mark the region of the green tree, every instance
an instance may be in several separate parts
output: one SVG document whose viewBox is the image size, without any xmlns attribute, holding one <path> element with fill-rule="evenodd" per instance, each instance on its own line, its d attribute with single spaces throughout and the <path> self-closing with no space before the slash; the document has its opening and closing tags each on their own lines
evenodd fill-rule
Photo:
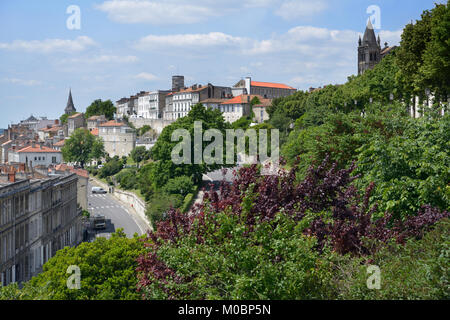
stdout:
<svg viewBox="0 0 450 320">
<path fill-rule="evenodd" d="M 144 146 L 141 146 L 134 148 L 130 154 L 130 155 L 134 162 L 139 163 L 144 160 L 148 160 L 150 156 L 149 152 L 148 152 Z"/>
<path fill-rule="evenodd" d="M 202 136 L 207 129 L 216 129 L 225 137 L 225 130 L 231 128 L 230 124 L 225 122 L 221 112 L 216 109 L 207 109 L 202 104 L 198 104 L 193 107 L 186 117 L 180 118 L 170 125 L 164 128 L 154 147 L 151 150 L 151 157 L 156 161 L 167 162 L 163 167 L 171 167 L 174 171 L 170 177 L 181 175 L 193 176 L 194 182 L 199 183 L 202 179 L 202 174 L 224 167 L 226 162 L 223 157 L 223 164 L 207 164 L 203 162 L 199 164 L 195 164 L 194 157 L 195 154 L 194 149 L 194 121 L 201 121 L 202 125 Z M 175 165 L 172 161 L 172 152 L 176 146 L 181 142 L 171 140 L 172 134 L 176 129 L 184 129 L 189 132 L 191 139 L 191 160 L 189 164 L 179 164 Z M 212 142 L 202 142 L 201 151 L 201 152 Z M 225 150 L 225 144 L 226 138 L 223 139 L 224 146 L 223 150 Z M 222 156 L 225 157 L 225 151 Z"/>
<path fill-rule="evenodd" d="M 137 280 L 135 272 L 137 265 L 137 258 L 146 251 L 136 233 L 133 239 L 128 239 L 121 229 L 112 235 L 110 239 L 98 238 L 93 242 L 85 242 L 76 247 L 61 249 L 43 267 L 43 272 L 26 283 L 21 291 L 15 285 L 0 289 L 0 299 L 34 299 L 67 300 L 138 300 L 140 296 L 136 289 Z M 66 288 L 69 275 L 66 270 L 72 265 L 79 266 L 81 273 L 81 289 L 75 290 Z"/>
<path fill-rule="evenodd" d="M 85 117 L 88 118 L 92 116 L 99 115 L 104 115 L 108 120 L 112 120 L 114 117 L 115 112 L 116 114 L 116 108 L 112 102 L 111 100 L 102 101 L 101 99 L 96 99 L 86 110 Z"/>
<path fill-rule="evenodd" d="M 100 138 L 93 135 L 87 130 L 82 128 L 79 128 L 74 131 L 70 138 L 66 140 L 65 144 L 61 151 L 64 159 L 67 162 L 77 162 L 84 168 L 85 164 L 93 160 L 99 159 L 103 157 L 105 153 L 103 141 Z"/>
</svg>

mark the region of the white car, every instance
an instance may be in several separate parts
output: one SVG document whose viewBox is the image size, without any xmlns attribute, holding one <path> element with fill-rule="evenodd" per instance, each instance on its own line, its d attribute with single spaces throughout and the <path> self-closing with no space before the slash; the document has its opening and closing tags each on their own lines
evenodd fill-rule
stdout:
<svg viewBox="0 0 450 320">
<path fill-rule="evenodd" d="M 100 187 L 93 187 L 91 191 L 92 191 L 92 194 L 106 194 L 107 192 L 107 191 Z"/>
</svg>

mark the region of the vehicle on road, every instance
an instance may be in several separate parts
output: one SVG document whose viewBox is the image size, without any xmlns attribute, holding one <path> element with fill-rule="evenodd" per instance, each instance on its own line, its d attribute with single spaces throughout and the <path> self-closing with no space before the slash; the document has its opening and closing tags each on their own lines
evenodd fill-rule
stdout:
<svg viewBox="0 0 450 320">
<path fill-rule="evenodd" d="M 106 229 L 106 220 L 104 215 L 102 215 L 96 214 L 93 218 L 93 228 L 96 230 Z"/>
<path fill-rule="evenodd" d="M 92 190 L 92 194 L 106 194 L 107 192 L 107 191 L 100 187 L 93 187 Z"/>
<path fill-rule="evenodd" d="M 104 165 L 98 165 L 98 169 L 100 169 L 104 167 Z"/>
</svg>

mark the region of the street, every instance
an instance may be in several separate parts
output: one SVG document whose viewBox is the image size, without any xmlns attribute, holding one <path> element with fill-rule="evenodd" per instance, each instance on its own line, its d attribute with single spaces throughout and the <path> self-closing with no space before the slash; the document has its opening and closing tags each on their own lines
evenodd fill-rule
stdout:
<svg viewBox="0 0 450 320">
<path fill-rule="evenodd" d="M 145 224 L 141 220 L 136 214 L 130 211 L 134 209 L 129 208 L 118 200 L 111 194 L 92 194 L 91 190 L 93 185 L 89 182 L 89 196 L 88 194 L 89 211 L 92 217 L 96 214 L 104 215 L 106 219 L 106 229 L 97 231 L 97 237 L 100 236 L 109 238 L 110 234 L 114 232 L 119 228 L 123 228 L 125 233 L 129 238 L 133 237 L 134 233 L 138 233 L 139 236 L 146 232 Z"/>
</svg>

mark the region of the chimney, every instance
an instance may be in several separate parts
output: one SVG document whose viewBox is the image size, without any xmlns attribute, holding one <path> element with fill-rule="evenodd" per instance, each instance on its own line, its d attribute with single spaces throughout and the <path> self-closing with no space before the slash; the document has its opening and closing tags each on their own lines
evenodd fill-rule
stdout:
<svg viewBox="0 0 450 320">
<path fill-rule="evenodd" d="M 16 181 L 16 175 L 15 171 L 8 173 L 8 181 L 12 183 L 15 183 Z"/>
</svg>

